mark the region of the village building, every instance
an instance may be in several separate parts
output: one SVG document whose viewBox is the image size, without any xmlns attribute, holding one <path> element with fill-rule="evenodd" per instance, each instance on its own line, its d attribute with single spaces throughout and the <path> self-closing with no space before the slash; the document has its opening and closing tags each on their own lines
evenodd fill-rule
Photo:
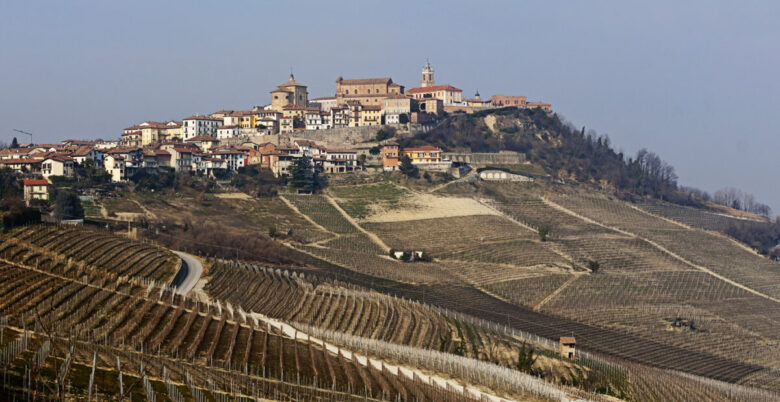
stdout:
<svg viewBox="0 0 780 402">
<path fill-rule="evenodd" d="M 337 85 L 336 94 L 336 104 L 341 105 L 351 101 L 356 101 L 365 106 L 382 106 L 385 98 L 392 95 L 399 95 L 404 93 L 404 86 L 394 83 L 390 77 L 379 78 L 355 79 L 345 79 L 339 76 L 336 81 Z"/>
<path fill-rule="evenodd" d="M 442 151 L 440 148 L 431 146 L 424 146 L 420 147 L 403 149 L 403 155 L 409 157 L 414 165 L 415 164 L 438 163 L 442 161 Z"/>
<path fill-rule="evenodd" d="M 561 357 L 573 360 L 577 359 L 576 352 L 576 341 L 575 337 L 571 336 L 572 337 L 559 337 L 559 352 Z"/>
<path fill-rule="evenodd" d="M 492 106 L 492 100 L 482 100 L 478 90 L 476 92 L 474 98 L 464 99 L 466 106 L 473 108 L 488 108 Z"/>
<path fill-rule="evenodd" d="M 217 134 L 216 139 L 225 139 L 237 137 L 239 136 L 241 131 L 241 127 L 237 125 L 231 125 L 227 126 L 223 125 L 217 129 Z"/>
<path fill-rule="evenodd" d="M 188 172 L 192 170 L 192 162 L 194 150 L 192 148 L 176 147 L 172 147 L 167 150 L 171 155 L 170 166 L 177 172 Z"/>
<path fill-rule="evenodd" d="M 399 144 L 393 141 L 390 141 L 383 144 L 382 151 L 383 171 L 394 171 L 398 169 L 399 163 Z"/>
<path fill-rule="evenodd" d="M 332 108 L 338 105 L 336 96 L 332 97 L 323 97 L 315 98 L 309 101 L 309 106 L 318 107 L 321 111 L 325 112 L 329 112 Z"/>
<path fill-rule="evenodd" d="M 23 181 L 23 186 L 24 200 L 27 206 L 30 206 L 31 202 L 35 200 L 41 200 L 48 201 L 50 198 L 49 194 L 48 189 L 49 184 L 47 180 L 37 179 L 27 179 Z"/>
<path fill-rule="evenodd" d="M 344 106 L 333 107 L 331 111 L 332 127 L 346 127 L 350 125 L 350 110 L 345 104 Z"/>
<path fill-rule="evenodd" d="M 382 124 L 382 111 L 381 106 L 377 105 L 370 105 L 364 106 L 360 109 L 358 125 L 361 126 L 378 126 Z"/>
<path fill-rule="evenodd" d="M 235 171 L 242 167 L 246 166 L 246 159 L 248 155 L 248 152 L 238 150 L 234 149 L 223 149 L 212 152 L 212 156 L 225 161 L 224 168 L 226 169 Z"/>
<path fill-rule="evenodd" d="M 308 106 L 308 97 L 307 86 L 295 81 L 293 74 L 291 72 L 288 82 L 280 85 L 271 92 L 271 109 L 277 111 L 282 111 L 283 107 L 291 104 L 295 106 L 305 107 Z"/>
<path fill-rule="evenodd" d="M 551 104 L 543 102 L 527 102 L 525 106 L 529 109 L 539 108 L 548 113 L 552 112 L 551 108 Z"/>
<path fill-rule="evenodd" d="M 357 150 L 351 149 L 326 149 L 324 155 L 315 158 L 315 164 L 320 164 L 323 172 L 326 173 L 340 173 L 353 172 L 361 169 L 360 164 L 357 158 Z"/>
<path fill-rule="evenodd" d="M 280 120 L 280 128 L 279 132 L 282 134 L 290 133 L 293 132 L 294 128 L 293 118 L 291 117 L 282 117 Z"/>
<path fill-rule="evenodd" d="M 434 98 L 425 98 L 423 99 L 414 100 L 417 102 L 417 108 L 420 113 L 426 113 L 435 116 L 441 116 L 444 114 L 445 110 L 444 102 L 440 99 Z"/>
<path fill-rule="evenodd" d="M 434 77 L 434 73 L 430 63 L 426 63 L 422 71 L 422 78 L 420 87 L 410 89 L 405 93 L 415 99 L 423 99 L 430 98 L 439 99 L 446 105 L 462 104 L 462 90 L 450 85 L 435 85 Z"/>
<path fill-rule="evenodd" d="M 118 182 L 125 181 L 127 177 L 126 172 L 127 172 L 125 158 L 119 154 L 107 154 L 104 159 L 104 169 L 110 174 L 112 182 Z"/>
<path fill-rule="evenodd" d="M 8 168 L 12 170 L 17 173 L 40 173 L 42 160 L 35 158 L 19 158 L 17 159 L 0 159 L 0 167 Z"/>
<path fill-rule="evenodd" d="M 0 160 L 9 159 L 23 159 L 31 157 L 31 152 L 35 149 L 31 147 L 20 147 L 18 148 L 7 148 L 0 150 Z"/>
<path fill-rule="evenodd" d="M 88 160 L 92 160 L 95 167 L 103 167 L 103 153 L 101 150 L 93 148 L 90 146 L 80 146 L 74 151 L 70 154 L 76 164 L 82 165 Z"/>
<path fill-rule="evenodd" d="M 306 130 L 321 130 L 328 129 L 332 127 L 332 121 L 330 118 L 331 115 L 330 112 L 323 112 L 316 109 L 311 108 L 305 112 Z"/>
<path fill-rule="evenodd" d="M 44 159 L 41 163 L 41 174 L 46 178 L 53 176 L 57 176 L 72 177 L 74 174 L 74 164 L 73 159 L 68 156 L 62 155 L 54 155 Z"/>
<path fill-rule="evenodd" d="M 204 156 L 193 162 L 195 165 L 194 170 L 199 174 L 211 177 L 214 176 L 214 172 L 224 170 L 226 169 L 226 160 L 221 159 L 216 157 Z"/>
<path fill-rule="evenodd" d="M 207 152 L 213 148 L 219 145 L 220 140 L 216 137 L 204 136 L 199 136 L 188 139 L 185 143 L 194 145 L 198 147 L 201 151 Z"/>
<path fill-rule="evenodd" d="M 525 108 L 526 106 L 527 100 L 526 96 L 517 96 L 497 95 L 493 95 L 490 100 L 492 106 L 497 108 L 508 107 L 512 107 Z"/>
<path fill-rule="evenodd" d="M 384 117 L 384 124 L 397 124 L 401 122 L 401 115 L 407 115 L 407 118 L 411 112 L 412 100 L 406 96 L 402 95 L 392 95 L 385 98 L 382 109 L 382 113 Z"/>
<path fill-rule="evenodd" d="M 222 126 L 223 122 L 223 119 L 199 115 L 194 115 L 182 120 L 183 124 L 182 139 L 187 140 L 191 138 L 204 135 L 207 136 L 216 137 L 216 132 L 218 127 Z"/>
<path fill-rule="evenodd" d="M 141 139 L 142 133 L 139 129 L 135 131 L 131 131 L 123 133 L 121 137 L 120 144 L 122 146 L 129 146 L 134 147 L 141 146 L 142 141 Z"/>
</svg>

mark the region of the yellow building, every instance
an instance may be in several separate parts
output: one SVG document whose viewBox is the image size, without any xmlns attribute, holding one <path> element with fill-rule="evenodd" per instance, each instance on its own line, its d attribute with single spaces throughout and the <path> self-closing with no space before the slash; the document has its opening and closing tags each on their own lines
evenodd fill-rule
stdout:
<svg viewBox="0 0 780 402">
<path fill-rule="evenodd" d="M 382 110 L 381 106 L 375 106 L 363 106 L 360 111 L 359 118 L 359 126 L 376 126 L 381 125 L 382 121 Z"/>
<path fill-rule="evenodd" d="M 308 106 L 308 97 L 307 86 L 295 81 L 292 72 L 287 82 L 278 86 L 275 90 L 271 91 L 271 109 L 281 112 L 283 107 L 289 104 L 304 107 Z"/>
<path fill-rule="evenodd" d="M 431 146 L 424 146 L 420 147 L 414 148 L 409 148 L 403 149 L 403 155 L 408 156 L 411 160 L 413 164 L 417 164 L 434 163 L 442 162 L 442 151 L 440 148 Z"/>
<path fill-rule="evenodd" d="M 247 110 L 245 111 L 237 111 L 232 113 L 230 116 L 234 118 L 233 122 L 240 127 L 247 129 L 256 127 L 257 118 L 257 114 L 252 111 Z"/>
</svg>

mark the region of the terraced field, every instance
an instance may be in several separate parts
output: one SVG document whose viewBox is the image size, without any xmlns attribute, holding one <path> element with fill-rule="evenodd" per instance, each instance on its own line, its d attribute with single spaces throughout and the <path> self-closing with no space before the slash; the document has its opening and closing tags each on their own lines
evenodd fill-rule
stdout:
<svg viewBox="0 0 780 402">
<path fill-rule="evenodd" d="M 0 245 L 0 256 L 9 260 L 18 261 L 25 264 L 43 267 L 51 271 L 64 273 L 75 269 L 81 272 L 99 269 L 117 276 L 130 276 L 154 281 L 164 284 L 170 283 L 178 270 L 180 263 L 179 257 L 167 250 L 150 243 L 129 242 L 126 238 L 115 236 L 103 231 L 69 227 L 47 226 L 31 226 L 14 231 Z"/>
<path fill-rule="evenodd" d="M 471 216 L 429 219 L 397 222 L 379 223 L 366 222 L 361 225 L 366 229 L 377 234 L 391 247 L 404 250 L 425 250 L 435 255 L 445 255 L 451 253 L 461 252 L 463 248 L 485 243 L 505 241 L 530 240 L 534 238 L 534 234 L 528 230 L 524 230 L 505 218 L 493 215 L 473 215 Z"/>
<path fill-rule="evenodd" d="M 208 283 L 206 290 L 215 297 L 230 301 L 247 309 L 287 321 L 320 327 L 324 329 L 392 343 L 459 354 L 493 362 L 502 366 L 516 366 L 520 345 L 506 337 L 467 322 L 461 322 L 423 305 L 374 292 L 350 289 L 333 284 L 319 284 L 316 288 L 302 276 L 276 270 L 250 266 L 241 267 L 224 263 L 215 266 L 214 279 Z"/>
<path fill-rule="evenodd" d="M 282 327 L 248 314 L 241 308 L 217 301 L 207 303 L 177 295 L 171 289 L 154 287 L 144 276 L 131 277 L 115 275 L 120 266 L 108 265 L 106 269 L 81 269 L 53 264 L 28 265 L 30 251 L 20 239 L 38 240 L 35 231 L 50 233 L 45 226 L 16 231 L 16 239 L 3 238 L 4 262 L 0 262 L 0 324 L 3 348 L 0 352 L 0 363 L 5 369 L 3 393 L 22 399 L 35 389 L 39 396 L 56 394 L 57 381 L 69 380 L 68 396 L 89 394 L 114 395 L 122 387 L 137 398 L 220 400 L 228 397 L 257 398 L 262 397 L 295 400 L 331 399 L 335 400 L 370 399 L 397 400 L 470 400 L 463 392 L 431 385 L 419 378 L 399 373 L 397 368 L 356 358 L 351 353 L 330 347 L 307 336 L 293 336 Z M 93 366 L 99 373 L 101 382 L 86 381 Z M 95 243 L 98 258 L 112 252 Z M 35 383 L 31 383 L 25 367 L 34 367 Z M 69 238 L 78 239 L 71 231 L 91 233 L 82 229 L 65 230 Z M 55 260 L 61 258 L 54 243 L 50 252 Z M 120 380 L 118 361 L 124 378 Z"/>
</svg>

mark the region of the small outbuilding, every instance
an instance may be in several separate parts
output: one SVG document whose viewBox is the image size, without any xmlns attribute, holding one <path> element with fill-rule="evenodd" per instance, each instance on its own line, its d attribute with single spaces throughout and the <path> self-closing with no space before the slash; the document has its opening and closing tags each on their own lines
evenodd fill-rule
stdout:
<svg viewBox="0 0 780 402">
<path fill-rule="evenodd" d="M 575 361 L 576 357 L 576 340 L 573 336 L 571 337 L 559 337 L 559 352 L 561 357 L 570 359 Z"/>
</svg>

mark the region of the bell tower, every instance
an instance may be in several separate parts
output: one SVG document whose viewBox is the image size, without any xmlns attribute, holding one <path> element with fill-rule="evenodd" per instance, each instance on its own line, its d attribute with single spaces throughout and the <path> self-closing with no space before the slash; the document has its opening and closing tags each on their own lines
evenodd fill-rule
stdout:
<svg viewBox="0 0 780 402">
<path fill-rule="evenodd" d="M 422 70 L 422 76 L 421 87 L 430 87 L 435 86 L 434 75 L 434 71 L 429 62 L 426 62 L 426 64 Z"/>
</svg>

